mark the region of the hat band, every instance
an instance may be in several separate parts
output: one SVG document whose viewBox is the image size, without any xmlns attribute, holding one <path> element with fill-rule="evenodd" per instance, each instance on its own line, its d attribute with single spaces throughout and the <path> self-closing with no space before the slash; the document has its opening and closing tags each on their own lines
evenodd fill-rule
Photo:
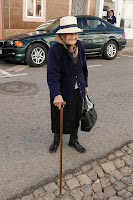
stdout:
<svg viewBox="0 0 133 200">
<path fill-rule="evenodd" d="M 77 24 L 69 24 L 71 25 L 60 26 L 60 29 L 68 28 L 73 27 L 77 27 Z"/>
</svg>

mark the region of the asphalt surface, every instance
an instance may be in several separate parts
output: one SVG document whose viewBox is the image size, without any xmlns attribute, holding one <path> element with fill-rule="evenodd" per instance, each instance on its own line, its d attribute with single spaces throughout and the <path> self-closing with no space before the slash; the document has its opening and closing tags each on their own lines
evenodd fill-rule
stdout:
<svg viewBox="0 0 133 200">
<path fill-rule="evenodd" d="M 0 69 L 8 72 L 12 74 L 18 74 L 27 73 L 27 75 L 17 76 L 6 78 L 0 78 L 0 84 L 17 81 L 21 81 L 29 84 L 31 83 L 36 84 L 36 92 L 32 91 L 31 93 L 26 92 L 19 95 L 9 93 L 5 93 L 0 90 L 0 125 L 1 129 L 0 134 L 0 200 L 12 199 L 22 194 L 25 195 L 37 188 L 45 184 L 47 180 L 51 179 L 59 174 L 59 150 L 53 154 L 48 153 L 49 146 L 53 140 L 53 136 L 51 132 L 49 93 L 49 91 L 46 80 L 46 74 L 47 70 L 46 65 L 41 68 L 29 68 L 28 66 L 24 65 L 7 64 L 3 62 L 0 62 Z M 90 133 L 82 132 L 79 129 L 79 142 L 86 147 L 87 151 L 85 154 L 81 154 L 68 146 L 69 137 L 68 135 L 63 137 L 63 172 L 74 169 L 87 162 L 102 156 L 118 148 L 126 142 L 133 140 L 133 55 L 118 55 L 117 58 L 111 61 L 107 61 L 100 57 L 92 58 L 87 58 L 88 69 L 89 75 L 88 79 L 89 87 L 89 95 L 95 106 L 98 116 L 97 123 Z"/>
</svg>

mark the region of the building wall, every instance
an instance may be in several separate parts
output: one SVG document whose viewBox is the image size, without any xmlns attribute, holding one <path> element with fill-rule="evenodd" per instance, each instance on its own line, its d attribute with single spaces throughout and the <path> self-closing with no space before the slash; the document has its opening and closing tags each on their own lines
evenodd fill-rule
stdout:
<svg viewBox="0 0 133 200">
<path fill-rule="evenodd" d="M 89 15 L 91 15 L 95 16 L 95 12 L 96 4 L 96 0 L 91 0 L 90 3 L 90 10 Z"/>
<path fill-rule="evenodd" d="M 2 0 L 0 0 L 0 39 L 2 39 L 2 34 L 3 36 L 2 31 Z"/>
<path fill-rule="evenodd" d="M 30 30 L 32 30 L 39 26 L 39 25 L 43 23 L 44 22 L 31 22 L 23 21 L 23 0 L 10 0 L 10 19 L 11 35 L 13 35 L 26 32 Z M 60 1 L 58 0 L 46 0 L 46 21 L 60 16 L 68 15 L 69 7 L 69 1 L 67 0 Z M 8 0 L 4 0 L 4 26 L 5 28 L 4 35 L 6 38 L 9 34 L 9 29 L 8 31 L 9 26 L 8 17 Z"/>
<path fill-rule="evenodd" d="M 11 31 L 10 29 L 11 35 L 15 35 L 21 33 L 34 30 L 37 27 L 44 22 L 36 22 L 24 21 L 23 18 L 23 4 L 25 0 L 10 0 L 10 23 Z M 46 0 L 46 21 L 52 19 L 70 14 L 70 9 L 69 4 L 77 0 L 62 0 L 64 1 L 58 0 Z M 8 37 L 9 36 L 9 32 L 8 27 L 9 29 L 8 14 L 8 0 L 4 0 L 4 29 L 5 27 L 4 33 L 4 37 Z M 87 1 L 90 2 L 89 7 L 89 12 L 87 12 L 91 15 L 95 15 L 95 12 L 96 0 L 82 0 L 82 6 L 78 6 L 81 7 L 85 6 L 85 2 Z M 82 12 L 82 13 L 81 12 L 81 8 L 80 9 L 80 13 L 77 14 L 81 14 L 85 14 L 85 7 Z M 73 9 L 72 8 L 71 13 L 72 15 L 73 13 L 72 14 Z M 80 2 L 79 0 L 77 1 Z"/>
</svg>

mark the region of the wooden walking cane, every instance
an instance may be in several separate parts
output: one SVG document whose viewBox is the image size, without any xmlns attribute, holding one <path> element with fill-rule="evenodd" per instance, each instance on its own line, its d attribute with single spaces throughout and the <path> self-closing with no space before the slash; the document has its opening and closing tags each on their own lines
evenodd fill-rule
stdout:
<svg viewBox="0 0 133 200">
<path fill-rule="evenodd" d="M 62 144 L 63 130 L 63 108 L 65 104 L 66 106 L 66 102 L 65 101 L 61 104 L 60 117 L 60 193 L 59 195 L 61 198 L 62 194 Z"/>
</svg>

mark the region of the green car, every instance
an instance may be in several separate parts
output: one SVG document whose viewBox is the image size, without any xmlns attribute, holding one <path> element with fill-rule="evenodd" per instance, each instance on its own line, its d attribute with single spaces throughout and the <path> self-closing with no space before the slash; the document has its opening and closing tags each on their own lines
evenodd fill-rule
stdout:
<svg viewBox="0 0 133 200">
<path fill-rule="evenodd" d="M 59 24 L 60 18 L 59 18 L 48 21 L 41 25 L 32 32 L 26 33 L 21 35 L 13 36 L 9 38 L 0 41 L 0 59 L 3 59 L 7 61 L 18 62 L 26 62 L 29 66 L 36 67 L 40 67 L 44 65 L 47 61 L 47 57 L 48 51 L 50 47 L 55 41 L 55 32 L 60 28 Z M 81 16 L 76 16 L 79 28 L 83 29 L 83 33 L 79 33 L 78 39 L 84 44 L 86 55 L 91 55 L 102 54 L 105 59 L 113 60 L 116 56 L 118 51 L 123 49 L 126 44 L 125 33 L 123 28 L 119 28 L 98 17 L 86 15 L 79 15 Z"/>
</svg>

